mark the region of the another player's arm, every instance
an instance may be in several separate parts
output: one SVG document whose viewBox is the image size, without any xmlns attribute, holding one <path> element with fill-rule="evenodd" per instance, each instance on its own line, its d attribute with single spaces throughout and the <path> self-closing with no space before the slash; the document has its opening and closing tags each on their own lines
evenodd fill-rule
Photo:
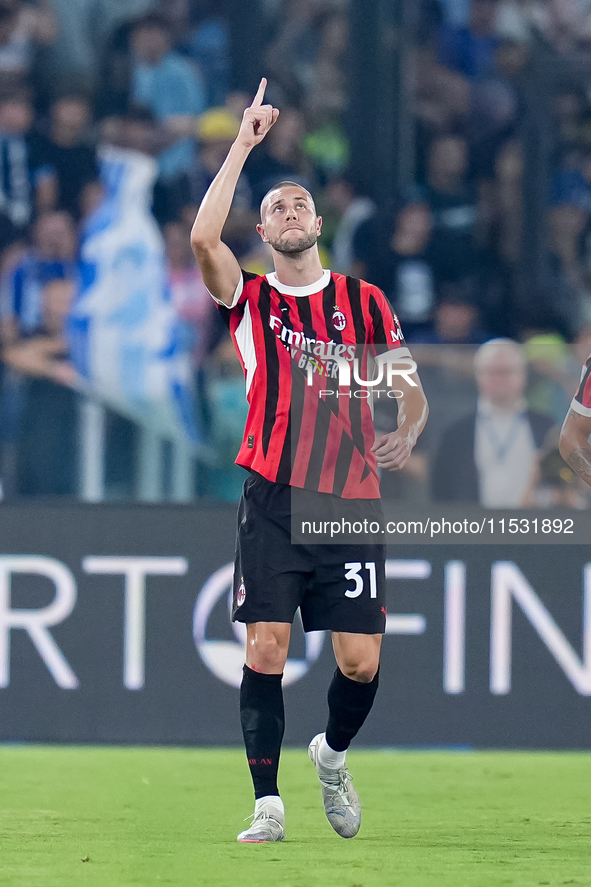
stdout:
<svg viewBox="0 0 591 887">
<path fill-rule="evenodd" d="M 588 439 L 591 434 L 591 416 L 583 416 L 571 408 L 565 419 L 560 433 L 559 448 L 562 457 L 578 476 L 591 487 L 591 446 Z"/>
<path fill-rule="evenodd" d="M 411 374 L 396 376 L 396 390 L 402 393 L 402 397 L 397 397 L 398 413 L 398 427 L 396 431 L 378 436 L 372 449 L 375 453 L 378 468 L 391 471 L 400 469 L 405 465 L 409 458 L 418 438 L 426 423 L 429 410 L 427 401 L 418 376 L 416 372 Z M 409 380 L 415 381 L 415 386 L 410 385 Z"/>
<path fill-rule="evenodd" d="M 266 84 L 264 77 L 251 106 L 245 110 L 239 132 L 223 164 L 203 199 L 191 232 L 191 246 L 201 270 L 206 287 L 214 296 L 227 305 L 231 305 L 241 274 L 240 266 L 232 252 L 221 240 L 222 231 L 231 207 L 237 183 L 246 160 L 253 147 L 260 143 L 278 117 L 279 111 L 268 104 L 262 105 Z"/>
</svg>

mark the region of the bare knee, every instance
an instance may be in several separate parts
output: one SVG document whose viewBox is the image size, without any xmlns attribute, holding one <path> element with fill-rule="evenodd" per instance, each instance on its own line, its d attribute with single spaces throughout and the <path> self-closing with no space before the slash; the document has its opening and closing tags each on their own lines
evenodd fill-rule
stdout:
<svg viewBox="0 0 591 887">
<path fill-rule="evenodd" d="M 255 641 L 249 649 L 249 657 L 254 661 L 252 666 L 256 670 L 265 673 L 270 673 L 278 668 L 282 671 L 285 660 L 285 656 L 281 645 L 276 638 L 267 638 Z"/>
<path fill-rule="evenodd" d="M 381 635 L 358 635 L 334 632 L 333 637 L 333 646 L 337 663 L 342 673 L 349 679 L 362 683 L 370 683 L 374 678 L 378 670 L 381 644 Z"/>
<path fill-rule="evenodd" d="M 378 669 L 378 662 L 371 661 L 349 662 L 340 663 L 339 667 L 342 673 L 349 679 L 362 683 L 370 683 L 374 678 Z"/>
<path fill-rule="evenodd" d="M 283 672 L 287 655 L 289 643 L 289 625 L 273 630 L 271 623 L 258 623 L 247 626 L 247 648 L 246 663 L 249 668 L 267 674 L 279 674 Z"/>
</svg>

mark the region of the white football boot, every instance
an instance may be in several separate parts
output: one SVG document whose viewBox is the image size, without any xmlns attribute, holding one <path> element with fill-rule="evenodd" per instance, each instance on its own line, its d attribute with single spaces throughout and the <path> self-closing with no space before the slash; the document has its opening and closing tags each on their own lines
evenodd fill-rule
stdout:
<svg viewBox="0 0 591 887">
<path fill-rule="evenodd" d="M 311 742 L 308 749 L 309 757 L 315 766 L 321 785 L 325 812 L 328 820 L 333 829 L 343 838 L 352 838 L 358 833 L 361 823 L 361 805 L 357 794 L 353 786 L 351 776 L 344 766 L 337 769 L 331 769 L 323 767 L 318 760 L 318 752 L 320 744 L 324 737 L 323 733 L 316 735 Z"/>
<path fill-rule="evenodd" d="M 251 825 L 237 836 L 238 841 L 244 843 L 256 843 L 279 842 L 284 841 L 285 837 L 283 802 L 278 798 L 270 803 L 265 798 L 262 803 L 256 803 Z"/>
</svg>

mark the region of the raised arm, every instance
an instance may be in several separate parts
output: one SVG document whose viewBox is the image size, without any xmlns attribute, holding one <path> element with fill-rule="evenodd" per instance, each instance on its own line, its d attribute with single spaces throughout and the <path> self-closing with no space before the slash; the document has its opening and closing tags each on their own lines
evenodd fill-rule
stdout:
<svg viewBox="0 0 591 887">
<path fill-rule="evenodd" d="M 241 275 L 239 264 L 231 251 L 221 240 L 222 231 L 231 207 L 236 186 L 246 160 L 252 148 L 261 142 L 279 115 L 279 111 L 268 104 L 262 104 L 267 81 L 263 77 L 251 106 L 245 110 L 239 132 L 224 162 L 201 203 L 191 234 L 191 246 L 201 270 L 206 287 L 217 299 L 230 306 Z"/>
<path fill-rule="evenodd" d="M 591 486 L 591 446 L 588 439 L 591 434 L 591 417 L 583 416 L 571 408 L 565 419 L 560 433 L 559 446 L 560 453 L 563 458 L 572 469 L 587 485 Z"/>
</svg>

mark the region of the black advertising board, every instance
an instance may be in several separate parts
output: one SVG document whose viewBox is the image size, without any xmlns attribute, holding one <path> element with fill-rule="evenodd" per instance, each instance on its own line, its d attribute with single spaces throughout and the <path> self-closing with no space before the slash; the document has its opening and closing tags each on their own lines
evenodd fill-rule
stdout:
<svg viewBox="0 0 591 887">
<path fill-rule="evenodd" d="M 0 509 L 0 740 L 239 745 L 238 691 L 243 655 L 243 627 L 230 624 L 228 610 L 235 528 L 234 507 L 5 504 Z M 359 738 L 359 744 L 545 748 L 591 748 L 591 556 L 586 545 L 404 545 L 388 547 L 388 630 L 384 640 L 380 689 L 374 709 Z M 296 625 L 285 676 L 286 744 L 302 745 L 326 725 L 326 690 L 334 665 L 328 636 L 318 633 L 306 637 Z"/>
</svg>

